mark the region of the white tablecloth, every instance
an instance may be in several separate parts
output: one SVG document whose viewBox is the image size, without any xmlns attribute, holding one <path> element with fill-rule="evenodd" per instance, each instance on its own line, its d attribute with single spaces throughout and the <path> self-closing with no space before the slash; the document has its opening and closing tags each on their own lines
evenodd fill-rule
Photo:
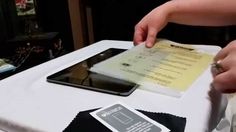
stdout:
<svg viewBox="0 0 236 132">
<path fill-rule="evenodd" d="M 177 98 L 139 89 L 135 90 L 130 96 L 124 97 L 106 94 L 87 90 L 72 88 L 72 87 L 49 83 L 45 80 L 47 76 L 83 60 L 106 49 L 113 47 L 116 48 L 132 48 L 132 42 L 120 41 L 114 41 L 104 40 L 68 54 L 37 66 L 0 81 L 0 129 L 8 131 L 41 131 L 58 132 L 66 128 L 79 111 L 81 111 L 103 107 L 118 101 L 122 102 L 136 109 L 157 112 L 164 112 L 187 118 L 187 122 L 185 132 L 205 132 L 215 127 L 218 120 L 222 114 L 226 104 L 220 93 L 210 89 L 210 83 L 212 79 L 209 69 L 203 74 L 181 98 Z"/>
</svg>

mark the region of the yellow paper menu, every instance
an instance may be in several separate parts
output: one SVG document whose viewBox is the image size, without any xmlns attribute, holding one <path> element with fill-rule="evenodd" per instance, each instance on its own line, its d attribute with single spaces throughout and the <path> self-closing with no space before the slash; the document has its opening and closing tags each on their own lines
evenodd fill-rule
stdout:
<svg viewBox="0 0 236 132">
<path fill-rule="evenodd" d="M 163 93 L 175 96 L 181 96 L 180 93 L 186 91 L 191 85 L 208 67 L 212 63 L 213 55 L 195 48 L 191 45 L 181 44 L 166 40 L 161 39 L 157 41 L 153 48 L 146 48 L 144 44 L 139 45 L 132 48 L 120 54 L 109 59 L 94 65 L 90 70 L 98 73 L 103 74 L 117 78 L 127 80 L 147 87 L 151 87 L 156 89 L 160 89 L 160 92 Z"/>
</svg>

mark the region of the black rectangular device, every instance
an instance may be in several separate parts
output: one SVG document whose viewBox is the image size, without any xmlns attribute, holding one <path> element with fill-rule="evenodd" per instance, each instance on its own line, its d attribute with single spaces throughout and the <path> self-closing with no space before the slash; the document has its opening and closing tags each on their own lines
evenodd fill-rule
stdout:
<svg viewBox="0 0 236 132">
<path fill-rule="evenodd" d="M 80 88 L 97 91 L 107 93 L 124 96 L 128 96 L 129 95 L 135 90 L 138 85 L 134 83 L 123 80 L 118 79 L 89 71 L 89 68 L 93 66 L 95 64 L 118 54 L 126 50 L 122 49 L 110 48 L 85 60 L 67 68 L 62 70 L 47 77 L 48 82 L 60 84 L 67 85 L 71 86 L 75 88 Z"/>
</svg>

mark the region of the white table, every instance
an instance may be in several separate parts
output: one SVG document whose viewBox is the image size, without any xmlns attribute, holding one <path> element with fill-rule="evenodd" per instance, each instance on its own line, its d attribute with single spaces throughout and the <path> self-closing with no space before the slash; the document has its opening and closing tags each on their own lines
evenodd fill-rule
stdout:
<svg viewBox="0 0 236 132">
<path fill-rule="evenodd" d="M 37 66 L 0 81 L 0 130 L 13 131 L 43 131 L 58 132 L 63 130 L 69 124 L 79 111 L 87 110 L 102 107 L 120 101 L 136 109 L 157 112 L 164 112 L 180 116 L 187 117 L 187 122 L 185 132 L 199 132 L 208 131 L 212 128 L 214 128 L 226 105 L 224 98 L 218 93 L 210 89 L 209 85 L 212 79 L 209 69 L 205 72 L 185 94 L 181 98 L 177 98 L 168 96 L 139 89 L 135 90 L 130 96 L 124 97 L 107 94 L 82 89 L 78 89 L 66 86 L 46 82 L 47 76 L 83 60 L 106 49 L 113 47 L 116 48 L 132 48 L 132 42 L 120 41 L 114 41 L 104 40 L 68 54 Z"/>
</svg>

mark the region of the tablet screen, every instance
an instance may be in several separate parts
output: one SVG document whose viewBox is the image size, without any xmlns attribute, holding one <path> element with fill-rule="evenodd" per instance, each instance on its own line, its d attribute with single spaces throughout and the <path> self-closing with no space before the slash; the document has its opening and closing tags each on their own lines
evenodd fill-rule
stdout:
<svg viewBox="0 0 236 132">
<path fill-rule="evenodd" d="M 85 60 L 65 69 L 47 77 L 47 81 L 50 82 L 59 84 L 68 85 L 77 88 L 82 88 L 96 91 L 114 94 L 118 95 L 127 96 L 133 92 L 136 89 L 137 85 L 133 83 L 127 81 L 114 78 L 99 74 L 95 73 L 89 71 L 89 68 L 93 66 L 95 64 L 118 54 L 126 50 L 124 49 L 119 49 L 111 48 L 98 54 Z"/>
</svg>

